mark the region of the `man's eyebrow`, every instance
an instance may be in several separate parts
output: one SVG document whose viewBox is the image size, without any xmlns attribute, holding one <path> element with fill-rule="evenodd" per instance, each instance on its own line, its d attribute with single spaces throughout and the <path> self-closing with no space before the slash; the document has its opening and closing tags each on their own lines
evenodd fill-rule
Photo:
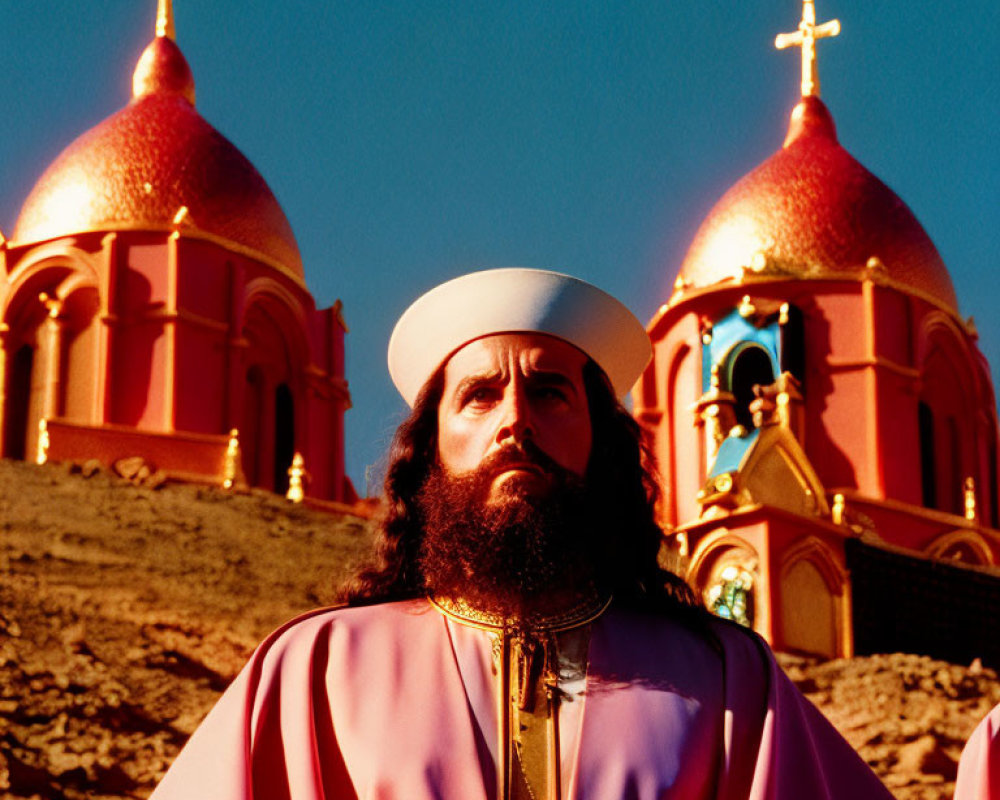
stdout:
<svg viewBox="0 0 1000 800">
<path fill-rule="evenodd" d="M 574 381 L 564 373 L 559 371 L 545 370 L 533 370 L 526 376 L 531 383 L 552 384 L 563 386 L 575 387 Z"/>
<path fill-rule="evenodd" d="M 460 395 L 467 389 L 472 386 L 495 381 L 501 378 L 502 374 L 501 370 L 493 369 L 471 374 L 462 378 L 457 385 L 454 391 L 454 395 Z"/>
</svg>

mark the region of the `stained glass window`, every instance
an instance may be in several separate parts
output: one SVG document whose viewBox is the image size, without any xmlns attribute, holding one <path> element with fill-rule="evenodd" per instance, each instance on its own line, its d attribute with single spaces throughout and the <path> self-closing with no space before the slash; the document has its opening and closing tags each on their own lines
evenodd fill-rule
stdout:
<svg viewBox="0 0 1000 800">
<path fill-rule="evenodd" d="M 754 608 L 753 590 L 754 578 L 748 570 L 736 564 L 727 564 L 719 570 L 705 592 L 706 606 L 715 614 L 723 618 L 730 619 L 746 627 L 752 627 Z"/>
</svg>

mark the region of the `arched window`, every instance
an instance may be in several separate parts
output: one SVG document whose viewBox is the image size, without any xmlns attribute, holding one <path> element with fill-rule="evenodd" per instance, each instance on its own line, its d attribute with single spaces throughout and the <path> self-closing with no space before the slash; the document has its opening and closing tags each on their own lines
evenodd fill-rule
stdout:
<svg viewBox="0 0 1000 800">
<path fill-rule="evenodd" d="M 748 628 L 752 628 L 754 615 L 754 579 L 749 570 L 736 564 L 729 563 L 722 566 L 718 571 L 706 589 L 705 594 L 705 603 L 710 611 L 720 617 L 732 620 Z"/>
<path fill-rule="evenodd" d="M 735 411 L 738 424 L 749 430 L 754 427 L 751 413 L 749 407 L 755 396 L 753 390 L 754 385 L 765 386 L 774 383 L 775 379 L 771 360 L 765 348 L 755 344 L 749 344 L 738 351 L 732 363 L 730 374 L 730 390 L 736 399 Z"/>
<path fill-rule="evenodd" d="M 28 451 L 28 439 L 30 410 L 32 403 L 32 379 L 35 351 L 31 344 L 24 344 L 14 354 L 8 376 L 7 404 L 4 437 L 6 458 L 24 460 Z"/>
<path fill-rule="evenodd" d="M 921 471 L 922 499 L 923 505 L 928 508 L 937 508 L 937 499 L 936 452 L 934 434 L 934 419 L 933 412 L 928 404 L 920 402 L 918 407 Z"/>
</svg>

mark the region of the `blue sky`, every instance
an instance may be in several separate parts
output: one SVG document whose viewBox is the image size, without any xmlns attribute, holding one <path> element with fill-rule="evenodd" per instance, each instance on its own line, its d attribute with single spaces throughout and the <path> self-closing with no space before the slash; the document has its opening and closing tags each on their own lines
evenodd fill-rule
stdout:
<svg viewBox="0 0 1000 800">
<path fill-rule="evenodd" d="M 392 432 L 406 411 L 385 373 L 385 346 L 397 315 L 423 290 L 470 269 L 511 265 L 558 268 L 594 282 L 623 299 L 645 322 L 666 298 L 684 253 L 699 223 L 728 186 L 780 147 L 798 93 L 799 55 L 772 48 L 775 33 L 794 30 L 802 10 L 798 0 L 705 3 L 625 0 L 536 3 L 475 0 L 347 3 L 310 0 L 175 0 L 178 41 L 196 76 L 199 111 L 246 154 L 266 178 L 295 229 L 310 288 L 321 307 L 342 298 L 348 325 L 348 374 L 355 406 L 347 415 L 347 469 L 361 492 L 377 469 Z M 1000 8 L 985 0 L 945 3 L 922 0 L 817 0 L 818 20 L 841 19 L 841 36 L 818 43 L 823 98 L 835 117 L 841 144 L 904 199 L 934 240 L 953 276 L 963 315 L 975 317 L 996 380 L 1000 363 L 1000 318 L 995 275 L 1000 267 Z M 0 3 L 0 230 L 9 235 L 25 197 L 42 171 L 72 139 L 128 102 L 133 65 L 152 35 L 156 0 L 49 1 Z"/>
</svg>

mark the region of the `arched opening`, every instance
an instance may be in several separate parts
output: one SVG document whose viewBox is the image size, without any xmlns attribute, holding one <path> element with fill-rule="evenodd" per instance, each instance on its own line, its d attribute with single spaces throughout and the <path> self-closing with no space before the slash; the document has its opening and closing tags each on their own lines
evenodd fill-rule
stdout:
<svg viewBox="0 0 1000 800">
<path fill-rule="evenodd" d="M 819 568 L 810 559 L 802 559 L 793 564 L 787 571 L 782 580 L 781 613 L 785 647 L 792 650 L 832 657 L 838 655 L 837 638 L 837 616 L 836 601 Z"/>
<path fill-rule="evenodd" d="M 766 350 L 758 345 L 747 345 L 736 354 L 730 373 L 730 391 L 735 397 L 735 411 L 737 422 L 749 431 L 754 427 L 750 406 L 755 397 L 753 389 L 755 385 L 766 386 L 774 383 L 775 379 L 771 360 Z"/>
<path fill-rule="evenodd" d="M 938 557 L 940 560 L 964 563 L 974 565 L 979 565 L 983 563 L 980 553 L 968 542 L 955 542 L 942 549 Z"/>
<path fill-rule="evenodd" d="M 984 397 L 977 378 L 977 366 L 965 333 L 955 328 L 952 321 L 937 314 L 930 314 L 924 322 L 925 339 L 922 343 L 918 425 L 920 438 L 921 488 L 924 505 L 958 516 L 965 514 L 963 485 L 966 478 L 973 478 L 979 492 L 990 478 L 989 470 L 983 462 L 982 429 L 975 418 L 984 412 L 992 416 L 992 397 Z M 987 494 L 983 492 L 983 510 L 984 514 Z"/>
<path fill-rule="evenodd" d="M 704 541 L 693 557 L 688 576 L 689 582 L 701 596 L 704 606 L 714 614 L 752 629 L 764 611 L 759 605 L 767 599 L 759 594 L 760 578 L 758 572 L 758 558 L 749 545 L 735 537 L 726 536 L 706 546 Z"/>
<path fill-rule="evenodd" d="M 920 401 L 918 408 L 921 473 L 922 499 L 925 508 L 937 508 L 937 483 L 935 449 L 934 432 L 934 419 L 933 412 L 928 404 Z"/>
<path fill-rule="evenodd" d="M 755 609 L 754 596 L 754 578 L 749 570 L 737 564 L 728 563 L 714 573 L 713 578 L 705 593 L 705 602 L 707 609 L 717 616 L 734 621 L 741 625 L 752 629 Z"/>
<path fill-rule="evenodd" d="M 287 383 L 281 383 L 276 387 L 274 408 L 275 416 L 274 435 L 274 492 L 281 494 L 287 493 L 289 482 L 288 470 L 291 465 L 295 450 L 295 440 L 294 409 L 292 393 Z"/>
<path fill-rule="evenodd" d="M 32 403 L 32 377 L 35 358 L 35 349 L 29 344 L 24 344 L 16 351 L 13 357 L 8 377 L 7 404 L 4 437 L 6 457 L 22 460 L 26 458 L 28 447 L 29 420 Z"/>
<path fill-rule="evenodd" d="M 262 478 L 261 461 L 261 426 L 263 415 L 265 379 L 262 369 L 255 364 L 247 371 L 245 384 L 240 431 L 240 444 L 244 474 L 248 483 L 253 486 L 259 486 Z"/>
<path fill-rule="evenodd" d="M 793 305 L 788 306 L 786 322 L 780 326 L 780 365 L 782 371 L 790 372 L 799 382 L 801 391 L 805 392 L 805 364 L 806 360 L 804 316 L 801 309 Z"/>
</svg>

